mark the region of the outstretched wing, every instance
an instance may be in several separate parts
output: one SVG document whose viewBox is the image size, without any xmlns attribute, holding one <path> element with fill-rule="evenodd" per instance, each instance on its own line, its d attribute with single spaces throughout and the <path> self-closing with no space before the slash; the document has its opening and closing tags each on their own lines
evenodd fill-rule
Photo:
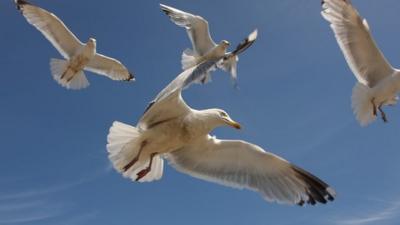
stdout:
<svg viewBox="0 0 400 225">
<path fill-rule="evenodd" d="M 123 80 L 127 81 L 134 80 L 134 76 L 128 70 L 121 62 L 113 58 L 108 57 L 97 53 L 87 65 L 86 64 L 85 70 L 86 70 L 103 75 L 104 75 L 114 80 Z"/>
<path fill-rule="evenodd" d="M 208 22 L 200 16 L 194 15 L 174 8 L 166 5 L 160 4 L 161 9 L 165 12 L 176 25 L 187 28 L 186 29 L 193 46 L 195 53 L 200 56 L 205 54 L 211 49 L 216 46 L 215 42 L 211 38 L 209 30 Z"/>
<path fill-rule="evenodd" d="M 379 81 L 392 74 L 395 71 L 387 61 L 377 46 L 371 34 L 367 21 L 362 19 L 356 9 L 354 8 L 349 0 L 323 0 L 322 5 L 322 16 L 330 23 L 335 35 L 337 41 L 342 51 L 349 66 L 359 82 L 367 86 L 372 87 L 376 85 Z"/>
<path fill-rule="evenodd" d="M 22 13 L 29 23 L 38 29 L 53 45 L 60 53 L 64 58 L 68 59 L 83 45 L 77 38 L 65 25 L 57 16 L 43 9 L 33 5 L 28 2 L 24 0 L 15 0 L 17 7 Z"/>
<path fill-rule="evenodd" d="M 334 190 L 318 178 L 304 170 L 273 154 L 266 152 L 261 148 L 253 144 L 242 141 L 228 140 L 219 140 L 212 137 L 208 136 L 193 144 L 168 154 L 167 158 L 176 169 L 182 172 L 198 178 L 228 186 L 239 188 L 245 188 L 259 192 L 269 201 L 275 201 L 279 203 L 297 204 L 302 205 L 305 203 L 314 204 L 318 202 L 322 203 L 326 203 L 333 200 L 335 196 Z"/>
<path fill-rule="evenodd" d="M 138 124 L 138 127 L 145 129 L 150 127 L 163 121 L 178 117 L 190 111 L 190 107 L 186 104 L 181 95 L 181 91 L 187 86 L 188 80 L 192 80 L 193 72 L 197 67 L 192 68 L 184 71 L 180 74 L 161 91 L 152 102 L 150 102 Z"/>
</svg>

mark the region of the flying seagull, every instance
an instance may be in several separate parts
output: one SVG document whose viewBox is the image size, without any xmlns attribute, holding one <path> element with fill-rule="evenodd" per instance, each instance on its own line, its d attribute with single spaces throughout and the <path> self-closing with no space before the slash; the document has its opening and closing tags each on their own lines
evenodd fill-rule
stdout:
<svg viewBox="0 0 400 225">
<path fill-rule="evenodd" d="M 107 148 L 110 160 L 117 171 L 122 173 L 124 177 L 141 182 L 147 182 L 158 180 L 162 177 L 164 159 L 168 160 L 173 167 L 182 172 L 201 179 L 240 189 L 244 188 L 259 192 L 268 201 L 282 203 L 302 205 L 306 203 L 310 204 L 323 203 L 334 200 L 335 191 L 324 182 L 315 176 L 280 157 L 265 151 L 259 146 L 240 140 L 220 140 L 208 134 L 218 126 L 230 126 L 237 129 L 241 128 L 240 124 L 234 121 L 224 110 L 218 109 L 195 110 L 186 104 L 181 95 L 182 90 L 189 83 L 198 79 L 191 77 L 200 73 L 193 73 L 194 67 L 183 72 L 157 95 L 154 101 L 152 101 L 139 121 L 136 127 L 115 121 L 109 130 Z"/>
<path fill-rule="evenodd" d="M 370 28 L 366 20 L 361 17 L 349 0 L 322 0 L 322 16 L 329 22 L 338 43 L 350 68 L 356 77 L 358 81 L 353 89 L 352 100 L 352 105 L 355 115 L 362 126 L 365 126 L 374 121 L 379 111 L 384 122 L 388 121 L 382 107 L 386 105 L 395 105 L 398 99 L 397 94 L 400 90 L 400 71 L 391 66 L 377 46 L 371 34 Z"/>
<path fill-rule="evenodd" d="M 193 67 L 205 61 L 213 60 L 222 58 L 217 68 L 220 68 L 231 73 L 231 76 L 236 85 L 237 73 L 237 67 L 238 55 L 244 51 L 254 43 L 257 37 L 258 32 L 255 30 L 237 46 L 235 50 L 231 52 L 225 52 L 230 44 L 227 40 L 223 40 L 218 44 L 215 43 L 211 37 L 209 30 L 208 23 L 205 19 L 200 16 L 191 14 L 160 3 L 161 10 L 166 13 L 176 25 L 186 28 L 187 32 L 192 43 L 193 49 L 187 49 L 183 51 L 181 61 L 183 70 Z M 205 83 L 210 80 L 210 71 L 205 71 L 205 72 L 199 81 Z"/>
<path fill-rule="evenodd" d="M 65 25 L 57 16 L 39 7 L 33 5 L 25 0 L 15 0 L 16 5 L 28 22 L 38 29 L 53 45 L 65 59 L 65 60 L 51 58 L 50 63 L 50 67 L 53 78 L 61 85 L 68 89 L 81 89 L 87 87 L 89 83 L 83 71 L 84 70 L 90 71 L 97 74 L 104 75 L 114 80 L 122 80 L 127 81 L 134 80 L 134 76 L 126 68 L 122 63 L 115 59 L 96 53 L 96 40 L 90 37 L 86 44 L 81 42 Z"/>
</svg>

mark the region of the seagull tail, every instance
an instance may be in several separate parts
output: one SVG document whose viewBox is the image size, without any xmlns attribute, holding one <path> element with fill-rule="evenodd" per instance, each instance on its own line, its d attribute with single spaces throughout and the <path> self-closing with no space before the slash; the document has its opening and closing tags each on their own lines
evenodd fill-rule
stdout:
<svg viewBox="0 0 400 225">
<path fill-rule="evenodd" d="M 194 52 L 190 49 L 187 49 L 183 51 L 181 61 L 183 71 L 184 70 L 186 70 L 198 64 L 197 59 L 197 58 Z"/>
<path fill-rule="evenodd" d="M 69 63 L 65 60 L 57 59 L 52 58 L 50 61 L 50 67 L 53 78 L 62 86 L 68 89 L 72 89 L 76 90 L 85 88 L 90 85 L 83 71 L 75 72 L 68 68 Z"/>
<path fill-rule="evenodd" d="M 237 55 L 231 54 L 222 61 L 218 66 L 220 68 L 225 71 L 230 73 L 231 75 L 232 80 L 235 86 L 237 85 L 237 64 L 238 60 L 239 60 Z"/>
<path fill-rule="evenodd" d="M 352 100 L 352 107 L 355 115 L 361 126 L 366 126 L 375 120 L 376 116 L 373 115 L 373 105 L 371 101 L 372 96 L 371 95 L 371 89 L 363 84 L 358 82 L 354 87 L 353 89 Z"/>
<path fill-rule="evenodd" d="M 113 166 L 118 172 L 122 173 L 124 177 L 136 180 L 138 173 L 149 165 L 150 157 L 141 157 L 146 155 L 145 154 L 141 154 L 138 161 L 133 164 L 125 171 L 125 167 L 131 163 L 133 159 L 137 156 L 143 143 L 141 132 L 135 127 L 119 122 L 115 121 L 111 127 L 108 135 L 108 139 L 107 150 L 109 154 L 109 158 Z M 163 159 L 157 154 L 153 159 L 151 169 L 149 173 L 145 176 L 138 181 L 140 182 L 148 182 L 158 180 L 162 177 L 163 171 Z"/>
</svg>

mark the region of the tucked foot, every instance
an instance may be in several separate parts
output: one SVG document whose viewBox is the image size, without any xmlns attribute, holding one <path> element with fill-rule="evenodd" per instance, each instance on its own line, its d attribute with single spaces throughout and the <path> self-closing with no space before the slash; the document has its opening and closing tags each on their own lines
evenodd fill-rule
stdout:
<svg viewBox="0 0 400 225">
<path fill-rule="evenodd" d="M 131 168 L 139 159 L 141 153 L 143 149 L 147 143 L 147 141 L 143 141 L 137 154 L 128 164 L 123 167 L 123 171 L 125 172 Z"/>
<path fill-rule="evenodd" d="M 386 115 L 382 109 L 380 105 L 378 108 L 381 114 L 382 121 L 383 120 L 386 124 L 388 121 Z"/>
<path fill-rule="evenodd" d="M 372 99 L 371 102 L 373 106 L 373 114 L 376 118 L 377 114 L 377 108 L 374 102 L 374 99 Z"/>
<path fill-rule="evenodd" d="M 130 168 L 138 161 L 139 157 L 135 157 L 135 158 L 131 160 L 128 164 L 123 167 L 123 171 L 126 172 Z"/>
<path fill-rule="evenodd" d="M 150 161 L 147 168 L 146 168 L 142 170 L 138 173 L 137 174 L 137 179 L 136 177 L 135 181 L 138 181 L 148 174 L 151 170 L 153 160 L 154 156 L 155 156 L 159 153 L 152 153 L 150 156 Z"/>
<path fill-rule="evenodd" d="M 146 168 L 137 173 L 137 179 L 136 177 L 135 181 L 138 181 L 148 174 L 151 170 L 151 168 L 149 167 Z"/>
</svg>

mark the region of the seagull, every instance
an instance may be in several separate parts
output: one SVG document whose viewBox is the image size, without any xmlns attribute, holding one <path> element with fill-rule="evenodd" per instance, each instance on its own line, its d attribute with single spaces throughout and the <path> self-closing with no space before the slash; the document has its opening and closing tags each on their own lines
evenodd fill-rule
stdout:
<svg viewBox="0 0 400 225">
<path fill-rule="evenodd" d="M 265 151 L 260 147 L 254 144 L 240 140 L 221 140 L 209 134 L 213 129 L 222 126 L 229 126 L 239 130 L 242 126 L 221 109 L 196 110 L 187 105 L 183 99 L 181 93 L 188 83 L 193 82 L 198 79 L 191 77 L 201 75 L 193 72 L 195 67 L 182 72 L 168 86 L 163 89 L 149 105 L 140 119 L 136 127 L 116 121 L 111 126 L 107 139 L 107 149 L 111 163 L 115 169 L 125 177 L 137 182 L 148 182 L 162 179 L 164 159 L 168 161 L 177 170 L 197 178 L 240 189 L 247 189 L 259 192 L 268 201 L 296 205 L 324 203 L 335 200 L 335 191 L 319 178 L 278 156 Z"/>
<path fill-rule="evenodd" d="M 87 43 L 82 43 L 65 25 L 57 16 L 39 7 L 33 5 L 25 0 L 15 0 L 16 5 L 28 22 L 39 30 L 53 45 L 65 59 L 65 60 L 51 58 L 50 63 L 50 67 L 53 78 L 62 86 L 68 89 L 74 89 L 76 90 L 86 88 L 89 84 L 83 70 L 91 71 L 91 72 L 106 76 L 114 80 L 122 80 L 127 81 L 134 80 L 134 77 L 120 61 L 103 55 L 96 52 L 96 40 L 90 37 Z"/>
<path fill-rule="evenodd" d="M 400 92 L 400 71 L 391 66 L 376 44 L 371 34 L 370 28 L 366 20 L 362 18 L 349 0 L 322 0 L 322 16 L 329 22 L 338 43 L 350 68 L 354 74 L 358 81 L 353 89 L 352 100 L 352 107 L 357 119 L 362 126 L 366 126 L 375 120 L 379 112 L 384 123 L 388 121 L 386 115 L 381 108 L 386 105 L 395 105 L 398 100 L 397 92 Z"/>
<path fill-rule="evenodd" d="M 177 25 L 186 28 L 187 32 L 192 43 L 193 49 L 187 49 L 183 51 L 181 62 L 183 71 L 184 70 L 200 64 L 205 61 L 211 60 L 222 59 L 217 67 L 222 69 L 222 70 L 230 72 L 232 79 L 236 86 L 237 72 L 237 67 L 238 55 L 251 46 L 256 40 L 258 33 L 257 29 L 255 30 L 237 46 L 235 50 L 231 52 L 226 52 L 230 44 L 227 40 L 222 40 L 218 45 L 212 39 L 210 34 L 207 20 L 206 20 L 200 16 L 191 14 L 166 5 L 160 4 L 161 10 Z M 200 80 L 201 83 L 207 83 L 210 79 L 210 72 L 216 68 L 213 68 L 209 71 L 205 71 Z"/>
</svg>

